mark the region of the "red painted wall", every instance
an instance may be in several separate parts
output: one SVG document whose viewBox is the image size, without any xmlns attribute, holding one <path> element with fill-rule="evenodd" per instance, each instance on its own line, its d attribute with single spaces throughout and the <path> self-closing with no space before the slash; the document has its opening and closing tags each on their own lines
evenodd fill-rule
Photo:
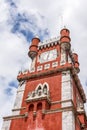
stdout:
<svg viewBox="0 0 87 130">
<path fill-rule="evenodd" d="M 43 100 L 30 103 L 26 103 L 26 101 L 25 100 L 29 92 L 34 91 L 37 86 L 40 82 L 42 84 L 46 82 L 49 84 L 50 96 L 51 102 L 58 101 L 62 100 L 61 99 L 61 74 L 57 74 L 59 75 L 53 75 L 49 77 L 47 76 L 42 78 L 29 81 L 26 84 L 26 88 L 24 94 L 22 105 L 22 107 L 26 107 L 26 109 L 22 110 L 21 110 L 20 114 L 25 114 L 23 113 L 28 112 L 28 118 L 24 119 L 18 119 L 12 120 L 11 127 L 11 129 L 9 130 L 37 130 L 39 129 L 35 129 L 40 127 L 40 130 L 62 130 L 61 119 L 62 121 L 62 113 L 54 113 L 42 115 L 42 110 L 44 109 L 51 110 L 61 108 L 61 104 L 55 104 L 50 106 L 49 105 L 46 101 L 47 100 Z M 33 111 L 29 111 L 29 105 L 32 104 L 34 105 L 34 111 L 38 112 L 37 113 L 36 117 L 33 116 Z M 39 110 L 37 110 L 37 105 L 39 102 L 42 103 L 42 108 Z M 48 105 L 49 107 L 47 107 L 47 103 Z"/>
<path fill-rule="evenodd" d="M 28 112 L 28 117 L 19 119 L 13 119 L 12 121 L 10 130 L 62 130 L 62 112 L 55 112 L 52 110 L 55 110 L 61 108 L 61 103 L 55 103 L 49 104 L 46 99 L 37 100 L 32 102 L 26 102 L 26 99 L 28 95 L 28 93 L 34 91 L 35 89 L 40 83 L 43 84 L 46 82 L 48 83 L 49 87 L 50 94 L 50 98 L 51 102 L 60 101 L 61 101 L 61 73 L 57 72 L 59 73 L 48 75 L 50 76 L 44 76 L 33 79 L 35 78 L 33 78 L 26 81 L 26 86 L 22 103 L 22 106 L 20 107 L 25 107 L 26 109 L 21 110 L 20 113 L 21 114 Z M 35 68 L 35 72 L 30 73 L 29 71 L 27 74 L 22 74 L 17 77 L 20 82 L 19 78 L 20 79 L 23 80 L 26 76 L 28 77 L 35 74 L 37 75 L 38 73 L 40 74 L 44 72 L 47 73 L 48 71 L 44 69 L 44 65 L 50 63 L 50 66 L 49 71 L 51 71 L 56 69 L 54 68 L 52 68 L 52 63 L 58 61 L 58 66 L 56 67 L 58 70 L 58 68 L 61 69 L 62 67 L 71 68 L 73 67 L 73 64 L 68 63 L 68 60 L 66 64 L 62 66 L 60 65 L 61 57 L 61 46 L 64 42 L 66 43 L 70 43 L 69 30 L 67 29 L 62 29 L 60 33 L 61 35 L 60 40 L 60 44 L 55 45 L 51 46 L 44 47 L 38 50 L 38 45 L 40 40 L 38 38 L 34 38 L 30 47 L 29 56 L 33 59 L 35 55 L 36 57 Z M 38 60 L 38 55 L 39 57 L 41 53 L 51 50 L 56 48 L 58 52 L 58 57 L 54 60 L 43 63 L 40 63 Z M 82 100 L 76 85 L 72 76 L 73 96 L 73 102 L 76 110 L 76 96 L 78 94 L 80 98 L 80 100 Z M 76 111 L 75 112 L 75 119 L 76 117 L 75 124 L 75 130 L 81 130 L 78 120 L 79 120 L 79 116 L 78 118 Z M 41 64 L 43 68 L 42 70 L 38 72 L 37 70 L 37 66 L 41 66 Z M 44 114 L 42 113 L 43 109 L 51 113 L 46 113 Z M 79 65 L 78 63 L 78 66 L 74 67 L 78 69 Z M 36 112 L 36 116 L 34 116 L 34 111 Z M 67 52 L 67 57 L 69 53 L 70 52 Z M 83 116 L 82 119 L 84 119 Z M 70 49 L 69 47 L 68 49 Z M 76 60 L 77 62 L 77 59 Z"/>
</svg>

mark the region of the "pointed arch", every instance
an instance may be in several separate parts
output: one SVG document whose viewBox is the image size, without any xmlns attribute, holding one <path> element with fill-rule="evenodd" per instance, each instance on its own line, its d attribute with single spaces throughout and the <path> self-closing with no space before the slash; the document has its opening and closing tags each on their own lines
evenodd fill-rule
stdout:
<svg viewBox="0 0 87 130">
<path fill-rule="evenodd" d="M 43 89 L 43 85 L 41 83 L 39 84 L 38 84 L 35 90 L 37 91 L 39 89 Z"/>
<path fill-rule="evenodd" d="M 38 83 L 38 87 L 37 85 L 35 92 L 36 90 L 37 95 L 40 96 L 42 95 L 43 87 L 41 83 L 39 85 Z"/>
<path fill-rule="evenodd" d="M 49 90 L 49 86 L 47 82 L 46 81 L 43 85 L 43 92 L 46 96 L 48 94 Z"/>
<path fill-rule="evenodd" d="M 43 85 L 43 89 L 46 85 L 48 92 L 49 90 L 49 86 L 47 82 L 46 81 Z"/>
</svg>

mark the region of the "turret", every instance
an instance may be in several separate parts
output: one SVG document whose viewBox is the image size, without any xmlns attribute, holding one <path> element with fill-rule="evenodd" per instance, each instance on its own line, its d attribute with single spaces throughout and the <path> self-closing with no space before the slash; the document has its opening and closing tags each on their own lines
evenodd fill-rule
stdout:
<svg viewBox="0 0 87 130">
<path fill-rule="evenodd" d="M 32 39 L 32 41 L 31 45 L 29 49 L 30 49 L 28 53 L 29 57 L 32 59 L 34 59 L 35 56 L 36 58 L 36 56 L 38 52 L 37 53 L 38 44 L 40 41 L 41 40 L 37 37 L 36 37 Z"/>
<path fill-rule="evenodd" d="M 70 31 L 68 29 L 64 28 L 60 31 L 60 39 L 61 53 L 61 59 L 60 64 L 62 65 L 66 64 L 67 60 L 68 62 L 68 57 L 71 46 L 70 41 L 71 41 L 70 36 L 69 37 Z"/>
<path fill-rule="evenodd" d="M 75 61 L 74 65 L 77 72 L 78 74 L 80 70 L 79 68 L 78 55 L 75 53 L 73 53 L 74 63 Z"/>
<path fill-rule="evenodd" d="M 70 35 L 69 37 L 70 31 L 68 29 L 64 28 L 60 31 L 60 40 L 61 48 L 67 51 L 68 50 L 70 50 L 71 45 L 70 44 L 70 40 L 71 42 Z"/>
</svg>

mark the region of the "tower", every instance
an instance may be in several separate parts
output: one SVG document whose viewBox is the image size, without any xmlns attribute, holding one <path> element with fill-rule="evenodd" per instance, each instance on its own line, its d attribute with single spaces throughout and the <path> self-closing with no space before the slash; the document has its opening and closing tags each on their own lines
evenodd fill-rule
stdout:
<svg viewBox="0 0 87 130">
<path fill-rule="evenodd" d="M 12 115 L 7 117 L 2 118 L 4 119 L 2 130 L 86 130 L 86 116 L 84 108 L 84 103 L 86 102 L 86 98 L 81 84 L 79 79 L 78 74 L 80 70 L 79 67 L 78 56 L 76 53 L 72 53 L 70 41 L 71 41 L 70 36 L 70 32 L 68 29 L 64 28 L 60 31 L 60 37 L 54 38 L 44 42 L 41 42 L 39 38 L 37 37 L 33 38 L 30 46 L 28 54 L 29 56 L 32 60 L 31 67 L 30 71 L 28 71 L 20 72 L 17 77 L 19 84 L 17 92 L 16 98 L 13 109 L 12 110 Z"/>
</svg>

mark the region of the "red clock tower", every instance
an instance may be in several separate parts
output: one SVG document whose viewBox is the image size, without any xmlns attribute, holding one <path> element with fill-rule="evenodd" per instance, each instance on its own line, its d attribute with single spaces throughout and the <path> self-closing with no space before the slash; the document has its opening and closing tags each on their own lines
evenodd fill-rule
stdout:
<svg viewBox="0 0 87 130">
<path fill-rule="evenodd" d="M 69 34 L 71 34 L 70 33 L 68 29 L 65 28 L 60 31 L 60 37 L 54 38 L 44 42 L 41 42 L 39 38 L 37 37 L 33 38 L 30 46 L 28 55 L 32 60 L 31 67 L 30 71 L 28 71 L 20 72 L 17 77 L 19 84 L 17 92 L 16 98 L 13 109 L 12 110 L 12 115 L 7 117 L 2 118 L 4 119 L 2 130 L 86 130 L 86 116 L 84 108 L 84 103 L 86 102 L 86 98 L 84 93 L 83 88 L 78 77 L 78 74 L 80 70 L 79 67 L 78 56 L 76 53 L 72 53 L 71 48 L 70 40 L 71 41 Z"/>
</svg>

